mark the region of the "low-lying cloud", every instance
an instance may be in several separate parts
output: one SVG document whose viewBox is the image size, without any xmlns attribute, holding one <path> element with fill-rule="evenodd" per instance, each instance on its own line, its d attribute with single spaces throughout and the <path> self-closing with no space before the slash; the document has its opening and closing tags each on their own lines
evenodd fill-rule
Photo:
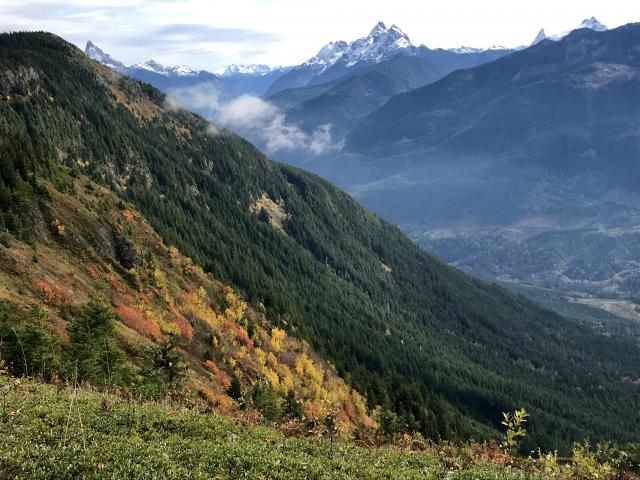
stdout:
<svg viewBox="0 0 640 480">
<path fill-rule="evenodd" d="M 311 133 L 306 132 L 297 125 L 288 121 L 284 112 L 277 106 L 259 97 L 248 95 L 243 95 L 236 98 L 227 99 L 216 85 L 208 83 L 192 87 L 171 90 L 166 106 L 171 109 L 182 108 L 182 105 L 199 113 L 212 122 L 212 132 L 221 133 L 219 126 L 229 129 L 245 137 L 269 153 L 300 150 L 320 154 L 340 148 L 332 140 L 331 125 L 327 124 L 319 127 Z"/>
</svg>

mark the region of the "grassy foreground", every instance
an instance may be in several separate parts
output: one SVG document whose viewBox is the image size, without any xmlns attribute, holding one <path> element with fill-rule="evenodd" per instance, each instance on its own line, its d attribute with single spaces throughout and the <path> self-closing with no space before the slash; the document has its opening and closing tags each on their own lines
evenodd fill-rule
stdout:
<svg viewBox="0 0 640 480">
<path fill-rule="evenodd" d="M 486 463 L 455 469 L 448 468 L 435 450 L 421 452 L 389 447 L 370 450 L 347 443 L 336 443 L 332 448 L 329 440 L 310 438 L 287 438 L 276 430 L 266 427 L 243 426 L 228 418 L 164 404 L 144 404 L 129 402 L 123 398 L 98 392 L 16 380 L 3 375 L 0 379 L 0 400 L 2 404 L 2 420 L 0 424 L 0 479 L 69 479 L 73 478 L 126 479 L 357 479 L 515 479 L 539 478 L 511 467 Z"/>
</svg>

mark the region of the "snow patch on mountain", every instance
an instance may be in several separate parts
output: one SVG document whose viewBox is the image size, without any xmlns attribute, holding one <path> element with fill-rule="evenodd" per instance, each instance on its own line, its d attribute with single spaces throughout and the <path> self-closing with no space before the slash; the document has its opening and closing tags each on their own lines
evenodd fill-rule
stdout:
<svg viewBox="0 0 640 480">
<path fill-rule="evenodd" d="M 272 68 L 266 65 L 262 64 L 233 64 L 226 67 L 226 69 L 222 72 L 222 76 L 246 75 L 259 76 L 263 76 L 268 74 L 272 72 Z"/>
<path fill-rule="evenodd" d="M 507 50 L 511 50 L 511 48 L 497 45 L 493 45 L 487 48 L 478 48 L 466 46 L 463 46 L 455 48 L 451 48 L 447 49 L 447 51 L 458 54 L 471 54 L 480 53 L 488 51 Z"/>
<path fill-rule="evenodd" d="M 132 66 L 131 68 L 143 69 L 160 75 L 185 77 L 190 76 L 198 76 L 199 71 L 186 66 L 165 66 L 153 60 L 149 60 Z"/>
<path fill-rule="evenodd" d="M 549 35 L 546 34 L 544 28 L 541 29 L 531 44 L 534 45 L 545 39 L 556 41 L 558 41 L 565 37 L 570 33 L 575 30 L 587 28 L 596 31 L 600 32 L 608 30 L 608 27 L 602 23 L 592 16 L 592 17 L 585 19 L 576 27 L 570 30 L 555 34 Z"/>
</svg>

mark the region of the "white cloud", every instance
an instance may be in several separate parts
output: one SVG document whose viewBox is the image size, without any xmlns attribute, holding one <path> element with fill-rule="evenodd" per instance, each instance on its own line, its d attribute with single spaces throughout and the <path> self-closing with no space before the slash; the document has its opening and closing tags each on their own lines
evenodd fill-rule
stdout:
<svg viewBox="0 0 640 480">
<path fill-rule="evenodd" d="M 260 97 L 245 95 L 229 100 L 225 99 L 215 85 L 207 83 L 192 87 L 173 90 L 165 103 L 166 107 L 172 110 L 186 107 L 200 113 L 215 124 L 210 127 L 211 133 L 217 135 L 221 133 L 219 125 L 245 137 L 269 153 L 300 150 L 306 151 L 316 155 L 337 149 L 341 146 L 332 141 L 330 125 L 322 125 L 309 134 L 295 124 L 288 121 L 285 114 L 276 106 Z"/>
</svg>

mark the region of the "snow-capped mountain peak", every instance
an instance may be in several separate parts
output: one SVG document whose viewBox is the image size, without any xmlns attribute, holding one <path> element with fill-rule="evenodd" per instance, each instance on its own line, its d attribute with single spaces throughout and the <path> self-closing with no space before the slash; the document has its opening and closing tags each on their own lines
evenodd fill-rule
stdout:
<svg viewBox="0 0 640 480">
<path fill-rule="evenodd" d="M 304 64 L 308 66 L 315 66 L 323 70 L 339 62 L 352 66 L 359 62 L 378 63 L 391 57 L 403 51 L 411 55 L 413 47 L 408 37 L 400 28 L 395 25 L 388 27 L 382 22 L 378 22 L 367 36 L 350 42 L 342 41 L 334 41 L 327 44 L 313 57 Z"/>
<path fill-rule="evenodd" d="M 261 64 L 233 64 L 226 67 L 226 68 L 222 74 L 223 76 L 244 75 L 263 76 L 268 74 L 273 70 L 269 66 Z"/>
<path fill-rule="evenodd" d="M 547 38 L 547 36 L 544 28 L 541 28 L 540 30 L 531 44 L 532 45 L 534 45 Z"/>
<path fill-rule="evenodd" d="M 136 64 L 133 68 L 143 69 L 154 73 L 166 76 L 178 76 L 182 77 L 187 76 L 194 76 L 198 74 L 198 70 L 195 70 L 187 66 L 165 66 L 154 60 L 148 60 L 148 61 Z"/>
<path fill-rule="evenodd" d="M 133 68 L 137 68 L 147 70 L 156 73 L 166 75 L 168 74 L 164 66 L 153 60 L 148 60 L 148 61 L 140 63 L 133 65 Z"/>
<path fill-rule="evenodd" d="M 467 46 L 463 46 L 455 48 L 451 48 L 447 49 L 447 51 L 458 54 L 475 54 L 484 52 L 488 51 L 507 50 L 511 48 L 497 45 L 493 45 L 487 48 L 479 48 Z"/>
<path fill-rule="evenodd" d="M 373 28 L 370 32 L 368 36 L 369 37 L 373 37 L 378 36 L 387 32 L 388 30 L 385 24 L 381 21 L 379 21 Z"/>
<path fill-rule="evenodd" d="M 326 67 L 335 64 L 345 53 L 349 47 L 350 44 L 344 41 L 332 41 L 322 47 L 320 51 L 313 57 L 306 62 L 307 65 L 320 65 Z"/>
<path fill-rule="evenodd" d="M 595 31 L 604 31 L 608 30 L 608 27 L 599 21 L 593 16 L 590 18 L 586 19 L 585 18 L 577 28 L 577 29 L 584 28 L 588 28 Z"/>
<path fill-rule="evenodd" d="M 594 17 L 592 16 L 591 18 L 585 19 L 576 27 L 570 30 L 556 34 L 548 35 L 545 32 L 544 28 L 540 30 L 531 45 L 534 45 L 545 39 L 553 40 L 554 41 L 558 41 L 565 37 L 574 30 L 586 28 L 596 31 L 600 32 L 608 30 L 608 28 Z"/>
<path fill-rule="evenodd" d="M 85 55 L 89 58 L 98 62 L 115 70 L 122 70 L 127 67 L 121 62 L 115 59 L 101 49 L 91 41 L 88 41 L 85 48 Z"/>
</svg>

